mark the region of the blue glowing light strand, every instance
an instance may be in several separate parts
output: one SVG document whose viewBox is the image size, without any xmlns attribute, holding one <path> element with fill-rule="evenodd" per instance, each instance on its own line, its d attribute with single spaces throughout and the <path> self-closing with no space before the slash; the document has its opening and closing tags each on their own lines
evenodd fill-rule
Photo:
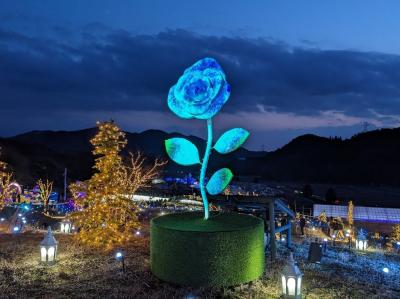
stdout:
<svg viewBox="0 0 400 299">
<path fill-rule="evenodd" d="M 200 174 L 199 185 L 200 183 L 200 190 L 204 207 L 204 218 L 206 221 L 209 217 L 209 206 L 206 192 L 205 179 L 205 178 L 209 157 L 211 153 L 212 145 L 213 134 L 212 131 L 212 119 L 210 118 L 211 119 L 207 119 L 207 140 L 205 152 L 202 163 Z"/>
</svg>

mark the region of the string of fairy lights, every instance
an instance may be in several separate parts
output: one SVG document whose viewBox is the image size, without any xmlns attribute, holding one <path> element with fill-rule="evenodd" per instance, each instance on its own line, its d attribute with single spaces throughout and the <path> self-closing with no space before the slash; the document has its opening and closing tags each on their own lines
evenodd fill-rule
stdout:
<svg viewBox="0 0 400 299">
<path fill-rule="evenodd" d="M 71 184 L 69 187 L 76 204 L 80 208 L 69 216 L 79 228 L 78 239 L 86 245 L 109 250 L 128 241 L 136 230 L 141 229 L 137 214 L 140 209 L 138 203 L 131 200 L 132 194 L 158 176 L 159 170 L 166 162 L 156 160 L 150 167 L 146 167 L 144 157 L 139 154 L 130 154 L 128 162 L 123 160 L 121 153 L 127 143 L 125 135 L 113 121 L 97 123 L 98 133 L 90 141 L 94 148 L 92 152 L 95 157 L 95 173 L 88 181 Z M 81 196 L 84 192 L 85 196 Z"/>
<path fill-rule="evenodd" d="M 6 203 L 6 201 L 10 196 L 12 191 L 9 187 L 12 181 L 13 175 L 14 174 L 10 171 L 8 169 L 7 163 L 0 161 L 0 210 L 3 208 Z M 0 154 L 1 152 L 1 147 L 0 149 Z"/>
</svg>

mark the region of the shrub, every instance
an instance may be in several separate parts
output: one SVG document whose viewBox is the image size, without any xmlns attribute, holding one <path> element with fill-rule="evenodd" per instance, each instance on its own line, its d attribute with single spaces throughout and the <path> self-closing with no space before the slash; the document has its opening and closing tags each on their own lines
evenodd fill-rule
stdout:
<svg viewBox="0 0 400 299">
<path fill-rule="evenodd" d="M 203 286 L 227 286 L 240 284 L 254 280 L 261 276 L 264 270 L 264 253 L 263 234 L 264 230 L 263 221 L 259 218 L 247 215 L 234 213 L 213 213 L 209 220 L 204 220 L 201 213 L 183 213 L 166 215 L 153 219 L 151 225 L 151 268 L 153 273 L 162 280 L 179 284 L 198 287 Z"/>
</svg>

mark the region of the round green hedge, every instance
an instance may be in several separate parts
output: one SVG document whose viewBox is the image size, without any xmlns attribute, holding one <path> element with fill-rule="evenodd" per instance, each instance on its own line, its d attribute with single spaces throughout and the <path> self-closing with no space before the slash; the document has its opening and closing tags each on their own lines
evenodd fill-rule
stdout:
<svg viewBox="0 0 400 299">
<path fill-rule="evenodd" d="M 171 214 L 155 218 L 151 222 L 151 243 L 150 247 L 151 267 L 153 274 L 162 280 L 183 285 L 198 287 L 223 286 L 230 286 L 248 282 L 256 279 L 261 276 L 264 270 L 264 241 L 263 237 L 264 229 L 263 221 L 259 218 L 247 215 L 234 213 L 212 213 L 208 220 L 203 220 L 203 213 L 195 212 Z"/>
</svg>

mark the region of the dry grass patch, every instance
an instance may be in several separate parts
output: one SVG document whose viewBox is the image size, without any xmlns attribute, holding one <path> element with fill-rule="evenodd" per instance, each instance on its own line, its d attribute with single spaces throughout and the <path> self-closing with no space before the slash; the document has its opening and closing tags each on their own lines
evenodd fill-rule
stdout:
<svg viewBox="0 0 400 299">
<path fill-rule="evenodd" d="M 17 236 L 0 234 L 0 298 L 169 298 L 186 298 L 191 295 L 195 298 L 280 298 L 280 272 L 284 264 L 283 258 L 273 263 L 267 259 L 266 264 L 266 272 L 263 278 L 248 285 L 234 288 L 216 289 L 196 289 L 177 286 L 162 282 L 153 276 L 149 270 L 149 241 L 148 236 L 140 236 L 133 241 L 124 249 L 126 257 L 126 272 L 122 273 L 121 264 L 114 259 L 114 252 L 104 253 L 87 249 L 76 244 L 70 235 L 55 235 L 59 242 L 58 261 L 55 265 L 49 267 L 39 264 L 39 244 L 44 235 L 31 233 Z M 331 259 L 327 261 L 327 265 L 315 266 L 306 265 L 299 249 L 297 259 L 304 274 L 303 292 L 306 298 L 400 298 L 400 286 L 392 285 L 388 282 L 382 283 L 373 280 L 369 282 L 358 275 L 362 272 L 346 268 L 346 263 L 335 264 Z M 365 269 L 367 276 L 370 269 Z"/>
</svg>

